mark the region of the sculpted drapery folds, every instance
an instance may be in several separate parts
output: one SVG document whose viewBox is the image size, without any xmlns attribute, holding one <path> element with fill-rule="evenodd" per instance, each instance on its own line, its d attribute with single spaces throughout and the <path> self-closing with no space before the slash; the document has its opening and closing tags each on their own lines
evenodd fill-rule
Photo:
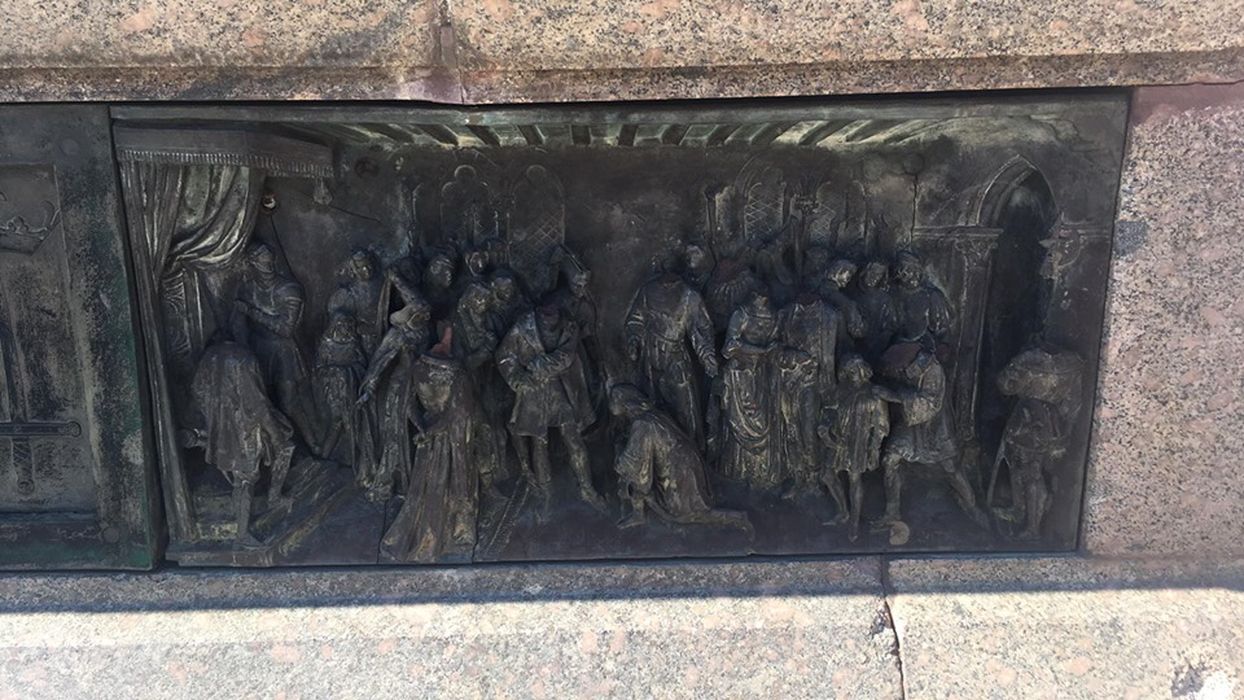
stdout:
<svg viewBox="0 0 1244 700">
<path fill-rule="evenodd" d="M 250 532 L 254 486 L 261 477 L 263 467 L 268 467 L 268 502 L 280 502 L 294 450 L 292 423 L 270 402 L 260 364 L 254 353 L 241 344 L 226 340 L 210 345 L 205 351 L 194 374 L 191 391 L 195 404 L 203 419 L 202 428 L 192 430 L 182 438 L 185 446 L 202 446 L 206 464 L 214 466 L 224 474 L 233 487 L 233 509 L 237 531 L 236 539 L 241 546 L 254 546 L 260 544 Z"/>
<path fill-rule="evenodd" d="M 625 320 L 624 331 L 628 355 L 637 365 L 640 389 L 669 409 L 678 422 L 699 445 L 704 445 L 703 410 L 701 398 L 701 373 L 712 379 L 719 372 L 711 321 L 700 295 L 675 273 L 664 273 L 642 287 L 634 299 Z"/>
<path fill-rule="evenodd" d="M 624 528 L 642 525 L 649 510 L 674 523 L 725 525 L 751 531 L 750 522 L 743 512 L 714 509 L 709 491 L 708 477 L 701 452 L 681 428 L 666 414 L 658 409 L 634 386 L 622 384 L 612 388 L 609 398 L 610 412 L 626 422 L 626 435 L 615 462 L 621 498 L 631 511 L 619 525 Z"/>
<path fill-rule="evenodd" d="M 1083 283 L 1038 270 L 1042 235 L 988 218 L 1011 204 L 987 201 L 998 171 L 970 178 L 969 149 L 926 148 L 960 136 L 933 120 L 864 119 L 859 106 L 832 105 L 807 118 L 776 121 L 768 107 L 762 124 L 725 119 L 729 106 L 701 121 L 673 124 L 692 108 L 664 110 L 658 121 L 520 123 L 529 111 L 505 112 L 506 124 L 454 122 L 460 115 L 348 122 L 317 109 L 281 133 L 312 135 L 315 168 L 254 169 L 212 189 L 234 205 L 186 199 L 175 173 L 130 171 L 129 179 L 205 221 L 219 208 L 247 226 L 192 245 L 214 263 L 200 270 L 181 252 L 176 210 L 125 202 L 150 220 L 158 279 L 145 281 L 149 305 L 202 315 L 203 323 L 166 324 L 152 313 L 161 348 L 200 325 L 226 340 L 195 338 L 182 368 L 160 361 L 161 394 L 187 404 L 189 377 L 203 355 L 204 372 L 236 390 L 232 398 L 195 386 L 217 408 L 210 431 L 166 406 L 173 439 L 224 445 L 208 458 L 175 446 L 184 484 L 168 479 L 172 517 L 190 521 L 174 538 L 236 562 L 291 561 L 315 549 L 319 563 L 369 556 L 402 563 L 806 552 L 872 549 L 917 533 L 913 547 L 942 549 L 947 535 L 984 547 L 1003 537 L 1040 536 L 1040 544 L 1071 531 L 1061 501 L 1084 438 L 1058 399 L 1038 397 L 1002 366 L 1048 330 L 1038 315 L 1063 313 L 1060 334 L 1082 317 L 1050 306 Z M 225 516 L 228 480 L 252 485 L 238 537 L 254 532 L 265 552 L 236 548 Z M 226 431 L 255 424 L 254 444 L 227 445 Z M 276 121 L 237 132 L 243 147 Z M 173 269 L 200 279 L 171 285 L 163 279 Z M 266 507 L 283 497 L 294 503 L 283 515 Z M 177 518 L 179 490 L 194 508 Z M 265 499 L 266 478 L 280 487 Z M 566 113 L 587 119 L 594 107 Z"/>
<path fill-rule="evenodd" d="M 329 326 L 319 343 L 313 364 L 312 381 L 317 406 L 321 415 L 324 433 L 320 442 L 322 455 L 339 463 L 353 465 L 357 482 L 368 486 L 376 471 L 378 436 L 374 403 L 358 405 L 357 401 L 368 366 L 368 356 L 357 333 L 358 323 L 346 312 L 337 312 L 330 317 Z"/>
<path fill-rule="evenodd" d="M 410 419 L 416 430 L 412 469 L 402 506 L 381 542 L 382 551 L 396 561 L 428 563 L 450 561 L 470 561 L 475 544 L 479 491 L 478 472 L 470 455 L 470 443 L 474 432 L 472 423 L 477 414 L 471 383 L 461 362 L 452 356 L 448 331 L 441 342 L 417 358 L 410 370 L 409 388 L 413 395 L 410 408 Z"/>
<path fill-rule="evenodd" d="M 833 399 L 835 384 L 835 356 L 841 317 L 836 310 L 816 295 L 803 292 L 781 312 L 779 327 L 783 349 L 777 356 L 777 377 L 779 385 L 779 429 L 780 455 L 784 462 L 790 488 L 799 489 L 815 485 L 820 469 L 820 453 L 816 437 L 816 429 L 823 410 Z"/>
<path fill-rule="evenodd" d="M 720 471 L 726 478 L 741 481 L 761 490 L 774 490 L 782 484 L 781 460 L 775 458 L 775 390 L 773 356 L 780 348 L 777 339 L 777 318 L 766 296 L 757 294 L 731 317 L 722 354 L 726 361 L 719 388 L 715 391 L 721 406 L 720 438 L 721 442 Z"/>
<path fill-rule="evenodd" d="M 295 336 L 304 308 L 304 292 L 299 284 L 278 272 L 274 252 L 265 244 L 254 244 L 246 253 L 247 271 L 234 303 L 231 324 L 234 339 L 250 348 L 259 360 L 261 371 L 268 385 L 273 388 L 277 407 L 293 420 L 305 440 L 312 444 L 316 433 L 304 391 L 309 375 L 303 351 Z"/>
<path fill-rule="evenodd" d="M 359 404 L 377 401 L 380 431 L 379 452 L 376 474 L 362 478 L 373 498 L 383 500 L 394 491 L 403 492 L 408 483 L 411 466 L 411 432 L 415 425 L 416 415 L 412 400 L 411 380 L 415 362 L 429 345 L 429 306 L 417 298 L 388 318 L 391 325 L 371 359 L 363 380 Z"/>
</svg>

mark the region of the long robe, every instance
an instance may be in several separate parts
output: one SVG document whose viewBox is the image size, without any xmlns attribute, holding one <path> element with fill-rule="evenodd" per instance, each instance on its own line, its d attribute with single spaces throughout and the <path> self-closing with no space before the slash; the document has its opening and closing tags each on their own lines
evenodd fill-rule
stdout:
<svg viewBox="0 0 1244 700">
<path fill-rule="evenodd" d="M 360 342 L 356 337 L 341 341 L 326 334 L 318 346 L 312 377 L 317 405 L 326 420 L 325 449 L 332 452 L 324 456 L 343 464 L 349 464 L 354 468 L 357 482 L 367 488 L 373 484 L 378 466 L 376 456 L 378 438 L 375 405 L 370 402 L 363 406 L 356 405 L 367 367 L 366 355 Z M 335 445 L 326 444 L 334 432 L 338 433 Z"/>
<path fill-rule="evenodd" d="M 776 414 L 772 363 L 769 351 L 776 340 L 776 320 L 772 317 L 757 317 L 745 307 L 735 312 L 730 322 L 723 354 L 727 361 L 722 377 L 723 447 L 720 464 L 720 472 L 728 478 L 744 481 L 759 489 L 772 489 L 781 485 L 783 475 L 774 451 Z"/>
<path fill-rule="evenodd" d="M 836 310 L 819 298 L 794 302 L 782 311 L 780 323 L 781 339 L 786 348 L 782 353 L 778 368 L 779 449 L 786 474 L 800 484 L 814 484 L 819 470 L 819 444 L 815 432 L 821 416 L 822 406 L 832 400 L 835 385 L 836 349 L 840 318 Z"/>
<path fill-rule="evenodd" d="M 648 410 L 641 413 L 631 421 L 625 443 L 616 459 L 615 468 L 621 482 L 626 485 L 633 497 L 645 499 L 662 518 L 678 523 L 747 522 L 743 515 L 712 508 L 704 462 L 698 448 L 672 419 L 656 411 Z"/>
<path fill-rule="evenodd" d="M 641 287 L 632 303 L 624 323 L 627 342 L 639 345 L 639 388 L 658 404 L 668 408 L 678 422 L 698 444 L 703 444 L 704 436 L 700 375 L 688 350 L 688 343 L 703 368 L 716 374 L 717 364 L 712 323 L 700 295 L 679 277 L 653 280 Z"/>
<path fill-rule="evenodd" d="M 408 481 L 411 470 L 411 427 L 414 408 L 412 404 L 411 376 L 417 358 L 428 345 L 429 333 L 426 326 L 416 330 L 394 327 L 390 328 L 372 358 L 362 385 L 374 391 L 379 409 L 380 441 L 379 465 L 374 482 L 377 487 L 391 483 L 401 490 Z"/>
<path fill-rule="evenodd" d="M 478 473 L 469 454 L 474 400 L 465 370 L 457 360 L 424 354 L 412 367 L 410 383 L 424 427 L 417 439 L 411 476 L 403 505 L 382 541 L 382 550 L 397 561 L 426 563 L 470 560 L 475 543 L 478 506 Z"/>
<path fill-rule="evenodd" d="M 261 464 L 273 464 L 281 451 L 289 446 L 294 433 L 291 423 L 269 400 L 258 360 L 250 350 L 237 343 L 227 341 L 208 346 L 198 364 L 191 385 L 192 395 L 205 421 L 205 461 L 218 469 L 233 483 L 242 482 L 253 483 L 259 476 Z"/>
</svg>

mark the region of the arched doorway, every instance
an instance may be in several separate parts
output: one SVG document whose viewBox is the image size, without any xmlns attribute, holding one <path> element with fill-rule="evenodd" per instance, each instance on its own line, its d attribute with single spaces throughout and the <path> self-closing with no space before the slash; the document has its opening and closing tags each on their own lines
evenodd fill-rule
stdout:
<svg viewBox="0 0 1244 700">
<path fill-rule="evenodd" d="M 979 406 L 976 433 L 984 446 L 997 446 L 1006 420 L 1008 403 L 997 387 L 997 375 L 1008 362 L 1042 333 L 1049 290 L 1040 273 L 1045 251 L 1040 242 L 1048 236 L 1057 218 L 1057 209 L 1051 189 L 1041 172 L 1025 160 L 1017 159 L 1001 171 L 986 192 L 981 204 L 979 220 L 982 226 L 999 229 L 992 274 L 987 298 L 978 376 Z"/>
</svg>

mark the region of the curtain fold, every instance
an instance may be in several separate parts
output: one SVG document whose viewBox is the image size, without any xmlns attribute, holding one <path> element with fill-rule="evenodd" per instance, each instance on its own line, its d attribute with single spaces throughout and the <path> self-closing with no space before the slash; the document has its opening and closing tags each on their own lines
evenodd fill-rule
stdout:
<svg viewBox="0 0 1244 700">
<path fill-rule="evenodd" d="M 193 506 L 176 436 L 178 410 L 170 392 L 167 368 L 189 368 L 205 343 L 204 311 L 199 302 L 203 295 L 201 275 L 226 268 L 239 258 L 251 237 L 262 192 L 264 173 L 253 168 L 231 165 L 187 165 L 128 161 L 121 166 L 131 238 L 135 239 L 141 310 L 146 327 L 144 333 L 161 456 L 163 486 L 170 527 L 176 540 L 185 540 L 193 536 Z"/>
</svg>

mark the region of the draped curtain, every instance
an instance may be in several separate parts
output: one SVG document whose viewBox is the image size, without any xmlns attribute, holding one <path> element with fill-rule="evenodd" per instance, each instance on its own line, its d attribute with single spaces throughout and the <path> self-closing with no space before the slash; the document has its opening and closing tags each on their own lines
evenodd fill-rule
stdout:
<svg viewBox="0 0 1244 700">
<path fill-rule="evenodd" d="M 125 124 L 114 127 L 114 145 L 121 168 L 127 220 L 135 263 L 151 393 L 161 460 L 162 485 L 170 531 L 174 543 L 198 540 L 189 485 L 182 463 L 177 428 L 185 425 L 170 387 L 170 376 L 186 380 L 212 329 L 225 322 L 227 291 L 214 286 L 240 255 L 252 237 L 265 177 L 327 178 L 333 175 L 332 149 L 322 145 L 253 130 L 198 128 L 138 128 Z"/>
<path fill-rule="evenodd" d="M 148 356 L 154 373 L 164 366 L 185 377 L 205 342 L 204 322 L 221 323 L 215 304 L 201 305 L 204 294 L 202 274 L 227 267 L 240 256 L 253 230 L 264 179 L 263 171 L 236 165 L 186 165 L 144 162 L 124 162 L 122 170 L 131 234 L 138 239 L 139 283 L 144 318 L 151 321 L 145 334 Z M 179 540 L 190 533 L 193 517 L 187 481 L 179 460 L 174 468 L 165 468 L 164 488 L 170 526 Z M 174 428 L 179 411 L 168 390 L 167 377 L 151 377 L 155 407 L 160 418 L 158 430 L 166 465 L 178 454 Z"/>
</svg>

